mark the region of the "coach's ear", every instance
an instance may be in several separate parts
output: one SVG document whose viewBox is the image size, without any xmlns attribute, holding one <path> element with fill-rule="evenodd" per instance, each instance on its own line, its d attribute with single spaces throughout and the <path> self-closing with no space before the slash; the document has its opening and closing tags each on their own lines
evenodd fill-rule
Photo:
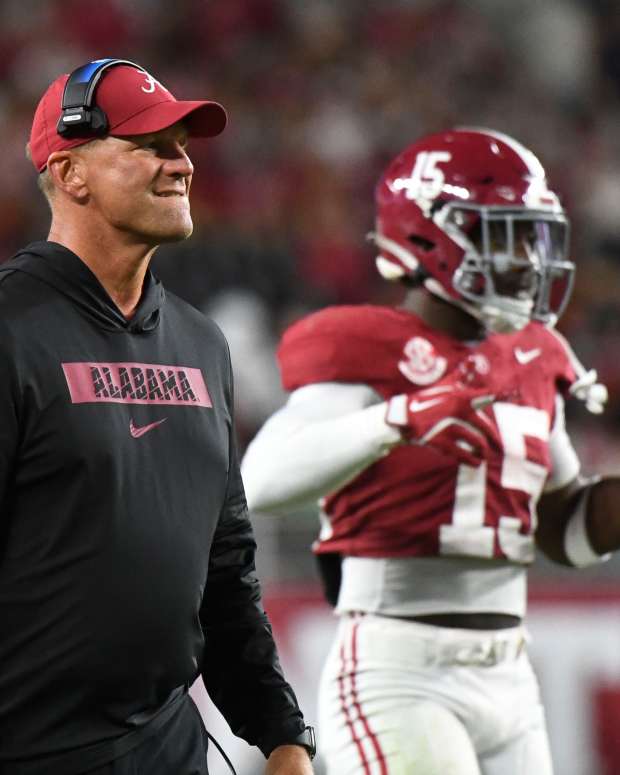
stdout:
<svg viewBox="0 0 620 775">
<path fill-rule="evenodd" d="M 86 181 L 86 163 L 82 154 L 76 152 L 71 149 L 52 152 L 49 157 L 47 163 L 47 168 L 50 180 L 55 190 L 63 193 L 76 202 L 85 202 L 89 193 Z"/>
</svg>

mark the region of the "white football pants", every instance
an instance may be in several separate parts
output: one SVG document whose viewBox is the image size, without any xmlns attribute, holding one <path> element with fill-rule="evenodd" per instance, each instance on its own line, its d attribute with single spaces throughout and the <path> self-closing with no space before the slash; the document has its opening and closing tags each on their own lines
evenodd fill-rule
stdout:
<svg viewBox="0 0 620 775">
<path fill-rule="evenodd" d="M 553 775 L 549 747 L 537 682 L 526 653 L 524 628 L 490 631 L 443 628 L 392 618 L 367 615 L 343 616 L 322 675 L 319 696 L 319 749 L 330 775 Z"/>
</svg>

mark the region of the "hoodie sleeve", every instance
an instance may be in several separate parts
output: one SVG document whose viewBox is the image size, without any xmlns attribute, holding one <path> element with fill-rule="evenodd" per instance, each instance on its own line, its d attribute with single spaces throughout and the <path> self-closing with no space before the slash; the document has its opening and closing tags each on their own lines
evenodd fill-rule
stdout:
<svg viewBox="0 0 620 775">
<path fill-rule="evenodd" d="M 305 723 L 292 688 L 285 679 L 279 661 L 270 623 L 262 605 L 260 584 L 256 575 L 255 562 L 256 543 L 249 517 L 237 456 L 234 433 L 231 429 L 228 482 L 226 497 L 216 530 L 210 556 L 208 577 L 201 613 L 201 620 L 206 642 L 202 672 L 204 682 L 209 695 L 226 719 L 234 733 L 252 745 L 258 746 L 266 757 L 277 746 L 293 739 L 303 731 Z"/>
<path fill-rule="evenodd" d="M 7 493 L 14 468 L 19 440 L 19 393 L 18 382 L 15 365 L 16 360 L 12 351 L 11 336 L 4 322 L 0 321 L 0 558 L 2 554 L 2 535 L 6 526 L 6 507 Z"/>
</svg>

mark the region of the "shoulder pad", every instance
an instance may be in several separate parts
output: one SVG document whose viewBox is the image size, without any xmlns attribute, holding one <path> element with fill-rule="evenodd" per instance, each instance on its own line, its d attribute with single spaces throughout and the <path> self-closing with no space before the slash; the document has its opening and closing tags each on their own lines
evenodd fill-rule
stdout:
<svg viewBox="0 0 620 775">
<path fill-rule="evenodd" d="M 307 384 L 329 381 L 372 384 L 388 365 L 392 368 L 402 346 L 402 324 L 392 308 L 367 305 L 331 307 L 312 314 L 295 323 L 285 332 L 277 352 L 284 389 L 292 390 Z"/>
</svg>

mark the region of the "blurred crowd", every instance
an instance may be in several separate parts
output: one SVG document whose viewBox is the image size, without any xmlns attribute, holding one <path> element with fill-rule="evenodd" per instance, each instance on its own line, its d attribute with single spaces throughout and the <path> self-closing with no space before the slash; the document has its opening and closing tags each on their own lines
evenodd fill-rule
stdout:
<svg viewBox="0 0 620 775">
<path fill-rule="evenodd" d="M 620 134 L 620 19 L 615 0 L 383 0 L 375 4 L 353 0 L 121 0 L 2 0 L 0 7 L 0 134 L 4 148 L 0 205 L 0 254 L 7 259 L 18 246 L 46 236 L 48 214 L 23 151 L 35 103 L 53 77 L 95 57 L 115 56 L 139 62 L 181 98 L 214 98 L 228 107 L 230 124 L 223 136 L 209 142 L 197 142 L 189 149 L 198 171 L 193 184 L 194 236 L 189 242 L 160 249 L 154 266 L 167 287 L 217 318 L 230 339 L 237 379 L 239 433 L 243 447 L 267 415 L 283 401 L 273 351 L 283 327 L 301 314 L 328 303 L 398 302 L 398 291 L 375 274 L 373 250 L 364 238 L 373 225 L 373 186 L 388 160 L 421 134 L 455 125 L 485 126 L 511 134 L 538 153 L 572 218 L 572 256 L 578 267 L 574 297 L 560 325 L 586 366 L 597 368 L 613 399 L 606 419 L 590 418 L 578 408 L 571 409 L 571 429 L 585 464 L 612 470 L 620 461 Z"/>
</svg>

